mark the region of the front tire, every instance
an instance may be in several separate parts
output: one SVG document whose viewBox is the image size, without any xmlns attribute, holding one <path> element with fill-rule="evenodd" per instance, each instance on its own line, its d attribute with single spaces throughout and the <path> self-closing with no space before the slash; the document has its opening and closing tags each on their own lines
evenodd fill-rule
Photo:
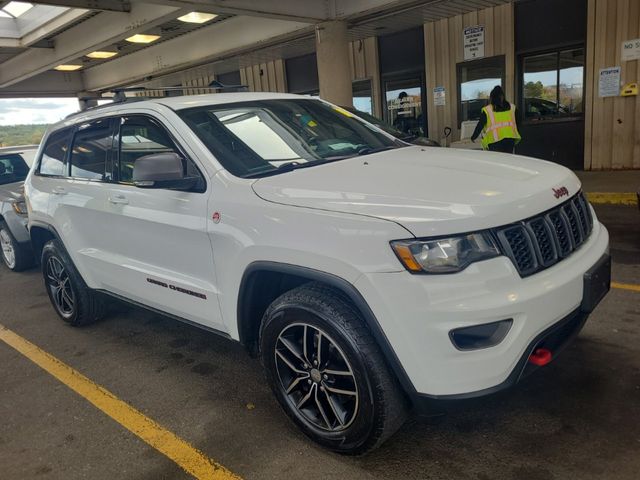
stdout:
<svg viewBox="0 0 640 480">
<path fill-rule="evenodd" d="M 406 417 L 407 403 L 396 380 L 391 374 L 375 341 L 357 311 L 347 298 L 338 291 L 318 283 L 310 283 L 287 292 L 273 302 L 264 314 L 260 335 L 260 353 L 268 381 L 281 406 L 297 426 L 314 441 L 339 453 L 362 454 L 378 447 L 400 427 Z"/>
<path fill-rule="evenodd" d="M 66 251 L 59 240 L 55 239 L 45 243 L 42 254 L 42 270 L 46 289 L 50 300 L 57 314 L 66 322 L 73 326 L 83 326 L 96 322 L 104 316 L 105 308 L 104 299 L 97 293 L 88 288 L 75 267 Z"/>
<path fill-rule="evenodd" d="M 0 255 L 2 258 L 4 264 L 11 270 L 17 272 L 22 271 L 33 265 L 33 260 L 30 248 L 19 244 L 9 229 L 5 222 L 0 221 Z"/>
</svg>

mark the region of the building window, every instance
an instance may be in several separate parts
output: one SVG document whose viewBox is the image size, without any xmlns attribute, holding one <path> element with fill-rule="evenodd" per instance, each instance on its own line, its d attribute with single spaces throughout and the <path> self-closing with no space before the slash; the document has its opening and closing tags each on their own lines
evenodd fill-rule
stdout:
<svg viewBox="0 0 640 480">
<path fill-rule="evenodd" d="M 362 80 L 353 82 L 353 107 L 357 110 L 373 115 L 373 108 L 371 80 Z"/>
<path fill-rule="evenodd" d="M 562 117 L 572 117 L 581 116 L 583 112 L 584 59 L 584 48 L 575 48 L 522 57 L 522 66 L 522 101 L 521 106 L 526 121 L 534 122 L 547 120 Z"/>
<path fill-rule="evenodd" d="M 479 120 L 482 108 L 489 103 L 489 95 L 492 89 L 496 86 L 504 86 L 505 56 L 496 56 L 457 64 L 458 96 L 458 122 L 460 126 L 463 121 L 472 121 Z"/>
<path fill-rule="evenodd" d="M 316 52 L 310 54 L 291 58 L 285 60 L 285 67 L 288 91 L 290 93 L 311 95 L 315 96 L 319 95 L 319 81 L 318 74 Z"/>
</svg>

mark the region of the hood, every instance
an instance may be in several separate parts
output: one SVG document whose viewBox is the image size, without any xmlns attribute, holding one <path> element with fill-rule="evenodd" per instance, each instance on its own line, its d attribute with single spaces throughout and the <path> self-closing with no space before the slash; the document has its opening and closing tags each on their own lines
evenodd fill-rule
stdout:
<svg viewBox="0 0 640 480">
<path fill-rule="evenodd" d="M 580 181 L 571 171 L 554 163 L 513 155 L 481 151 L 407 147 L 399 149 L 347 159 L 259 179 L 253 185 L 254 192 L 264 200 L 289 205 L 376 217 L 399 223 L 417 237 L 433 236 L 467 232 L 504 225 L 527 218 L 551 208 L 577 193 L 580 188 Z M 560 197 L 554 190 L 564 193 Z"/>
<path fill-rule="evenodd" d="M 21 180 L 20 182 L 10 183 L 11 184 L 0 185 L 0 202 L 22 200 L 24 196 L 23 191 L 23 183 Z"/>
</svg>

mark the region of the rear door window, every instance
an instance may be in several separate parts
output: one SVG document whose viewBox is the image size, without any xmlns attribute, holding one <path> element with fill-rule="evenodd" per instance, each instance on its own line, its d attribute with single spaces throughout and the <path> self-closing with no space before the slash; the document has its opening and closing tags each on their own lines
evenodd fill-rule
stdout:
<svg viewBox="0 0 640 480">
<path fill-rule="evenodd" d="M 53 132 L 47 139 L 41 159 L 38 171 L 40 175 L 53 176 L 60 176 L 65 175 L 64 166 L 70 143 L 73 131 L 72 127 Z"/>
</svg>

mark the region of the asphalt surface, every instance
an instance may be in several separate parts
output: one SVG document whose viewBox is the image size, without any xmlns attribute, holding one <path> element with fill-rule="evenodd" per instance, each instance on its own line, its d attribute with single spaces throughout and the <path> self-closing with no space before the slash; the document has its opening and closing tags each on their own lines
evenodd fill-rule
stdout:
<svg viewBox="0 0 640 480">
<path fill-rule="evenodd" d="M 15 274 L 0 266 L 0 323 L 70 365 L 245 479 L 294 479 L 359 478 L 516 480 L 587 479 L 639 479 L 640 471 L 640 292 L 614 289 L 590 318 L 580 337 L 552 364 L 538 371 L 509 392 L 455 406 L 442 416 L 412 418 L 382 448 L 364 457 L 344 457 L 324 451 L 306 440 L 280 411 L 264 380 L 259 362 L 249 357 L 239 345 L 193 327 L 143 311 L 121 308 L 99 324 L 75 330 L 54 316 L 37 270 Z M 0 480 L 44 479 L 178 479 L 191 478 L 175 464 L 10 347 L 0 341 Z M 600 206 L 595 209 L 612 234 L 613 281 L 640 285 L 640 212 L 632 207 Z"/>
</svg>

